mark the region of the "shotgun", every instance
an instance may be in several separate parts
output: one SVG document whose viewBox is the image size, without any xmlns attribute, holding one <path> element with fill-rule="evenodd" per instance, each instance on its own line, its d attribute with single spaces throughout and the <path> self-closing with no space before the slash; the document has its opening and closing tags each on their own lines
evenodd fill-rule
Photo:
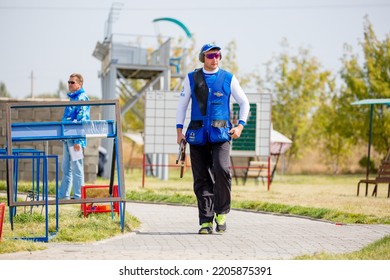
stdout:
<svg viewBox="0 0 390 280">
<path fill-rule="evenodd" d="M 176 164 L 179 164 L 180 161 L 180 178 L 184 177 L 183 176 L 185 164 L 186 153 L 185 155 L 186 149 L 186 142 L 183 138 L 180 143 L 179 148 L 178 155 L 176 160 Z"/>
</svg>

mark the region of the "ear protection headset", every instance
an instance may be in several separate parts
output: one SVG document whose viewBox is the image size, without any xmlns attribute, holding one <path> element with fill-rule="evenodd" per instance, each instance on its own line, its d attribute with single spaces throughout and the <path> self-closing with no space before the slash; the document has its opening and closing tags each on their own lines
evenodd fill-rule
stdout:
<svg viewBox="0 0 390 280">
<path fill-rule="evenodd" d="M 201 52 L 199 54 L 199 61 L 203 63 L 204 63 L 204 54 L 201 49 Z M 219 60 L 223 59 L 222 58 L 222 53 L 220 53 L 220 59 Z"/>
</svg>

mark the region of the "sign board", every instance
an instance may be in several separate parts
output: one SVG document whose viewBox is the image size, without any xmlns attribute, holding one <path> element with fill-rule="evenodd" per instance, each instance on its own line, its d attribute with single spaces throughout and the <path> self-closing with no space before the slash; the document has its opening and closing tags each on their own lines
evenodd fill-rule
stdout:
<svg viewBox="0 0 390 280">
<path fill-rule="evenodd" d="M 248 93 L 247 96 L 250 103 L 250 110 L 246 125 L 240 138 L 233 140 L 231 155 L 234 156 L 253 156 L 268 157 L 270 153 L 271 118 L 271 110 L 272 106 L 271 101 L 271 94 L 257 93 Z M 232 108 L 232 123 L 236 124 L 239 112 L 239 106 L 235 103 Z"/>
<path fill-rule="evenodd" d="M 150 91 L 146 93 L 145 116 L 145 137 L 144 154 L 177 154 L 178 150 L 178 146 L 176 142 L 176 109 L 180 92 L 166 91 Z M 233 141 L 231 156 L 268 156 L 270 152 L 271 114 L 271 94 L 249 93 L 247 94 L 250 104 L 250 112 L 246 126 L 240 138 Z M 237 124 L 239 111 L 239 107 L 237 103 L 232 103 L 231 115 L 233 124 Z M 183 130 L 185 132 L 190 119 L 190 114 L 191 104 L 189 104 L 186 119 Z"/>
<path fill-rule="evenodd" d="M 144 154 L 177 154 L 178 150 L 178 145 L 176 142 L 176 110 L 180 93 L 181 92 L 165 91 L 152 91 L 146 92 L 145 101 L 145 117 Z"/>
</svg>

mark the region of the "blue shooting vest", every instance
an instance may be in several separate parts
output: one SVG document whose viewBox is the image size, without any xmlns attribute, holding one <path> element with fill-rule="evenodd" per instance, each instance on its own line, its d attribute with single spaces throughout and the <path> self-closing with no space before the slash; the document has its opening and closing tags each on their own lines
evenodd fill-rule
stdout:
<svg viewBox="0 0 390 280">
<path fill-rule="evenodd" d="M 207 84 L 202 69 L 197 69 L 189 74 L 189 78 L 191 90 L 192 105 L 191 112 L 191 120 L 185 135 L 187 143 L 191 145 L 203 145 L 208 142 L 213 143 L 230 141 L 231 138 L 228 132 L 232 127 L 230 120 L 230 103 L 232 74 L 226 71 L 221 69 L 216 73 L 215 81 L 211 84 Z"/>
</svg>

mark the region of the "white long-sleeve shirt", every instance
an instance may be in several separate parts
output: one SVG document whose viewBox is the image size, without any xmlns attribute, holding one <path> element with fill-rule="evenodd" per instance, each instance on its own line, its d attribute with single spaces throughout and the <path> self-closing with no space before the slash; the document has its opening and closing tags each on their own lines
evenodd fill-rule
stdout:
<svg viewBox="0 0 390 280">
<path fill-rule="evenodd" d="M 231 94 L 235 101 L 239 104 L 240 110 L 239 116 L 239 120 L 245 124 L 247 120 L 249 112 L 250 106 L 248 99 L 245 93 L 241 87 L 236 77 L 233 75 L 230 86 L 231 90 Z M 187 75 L 184 81 L 183 88 L 180 95 L 176 113 L 176 126 L 183 126 L 185 121 L 186 113 L 189 103 L 191 99 L 191 89 L 190 85 L 189 76 Z M 203 72 L 209 74 L 216 73 L 219 69 L 219 68 L 212 72 L 202 69 Z"/>
</svg>

